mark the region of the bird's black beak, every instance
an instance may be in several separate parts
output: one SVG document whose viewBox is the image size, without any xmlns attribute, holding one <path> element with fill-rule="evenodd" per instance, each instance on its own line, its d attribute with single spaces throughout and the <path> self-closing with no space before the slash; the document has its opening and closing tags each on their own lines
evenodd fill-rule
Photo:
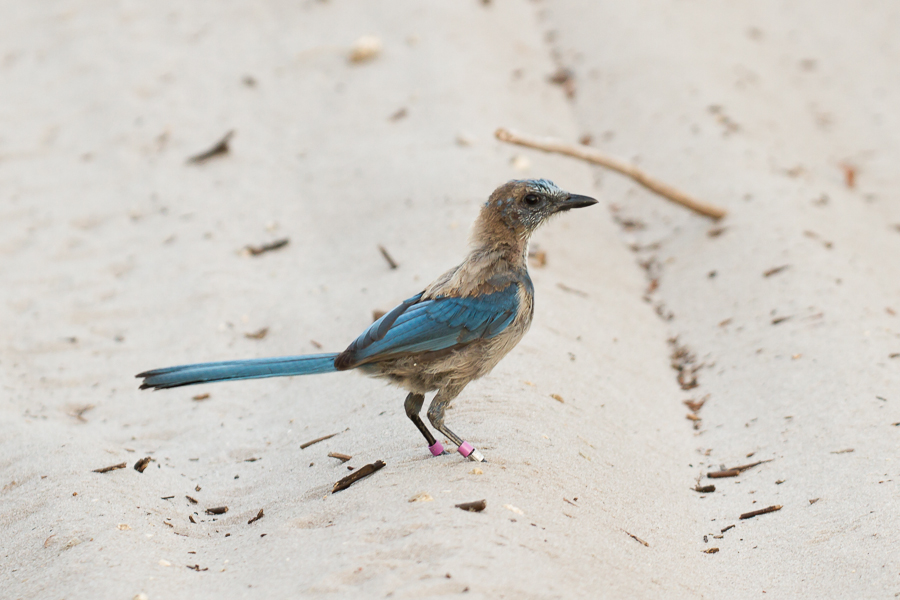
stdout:
<svg viewBox="0 0 900 600">
<path fill-rule="evenodd" d="M 557 212 L 567 211 L 571 209 L 587 207 L 598 203 L 597 199 L 581 195 L 571 194 L 567 199 L 559 203 L 558 206 Z"/>
</svg>

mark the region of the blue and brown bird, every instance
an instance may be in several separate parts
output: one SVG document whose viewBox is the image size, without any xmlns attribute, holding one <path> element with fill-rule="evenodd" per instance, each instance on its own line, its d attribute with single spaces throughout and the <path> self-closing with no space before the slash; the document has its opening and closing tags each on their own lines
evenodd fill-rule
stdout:
<svg viewBox="0 0 900 600">
<path fill-rule="evenodd" d="M 567 193 L 548 180 L 512 180 L 496 189 L 482 208 L 471 235 L 471 250 L 463 262 L 437 278 L 434 282 L 378 319 L 342 352 L 195 364 L 151 370 L 136 375 L 144 380 L 140 388 L 162 389 L 210 382 L 314 374 L 357 369 L 366 374 L 385 379 L 409 392 L 405 402 L 406 414 L 424 436 L 434 456 L 444 453 L 443 447 L 419 416 L 427 392 L 437 391 L 426 413 L 433 427 L 456 445 L 460 455 L 481 462 L 484 456 L 446 426 L 444 421 L 446 408 L 470 382 L 487 374 L 518 344 L 530 326 L 533 315 L 533 285 L 527 270 L 528 242 L 533 232 L 552 215 L 598 203 L 593 198 Z"/>
</svg>

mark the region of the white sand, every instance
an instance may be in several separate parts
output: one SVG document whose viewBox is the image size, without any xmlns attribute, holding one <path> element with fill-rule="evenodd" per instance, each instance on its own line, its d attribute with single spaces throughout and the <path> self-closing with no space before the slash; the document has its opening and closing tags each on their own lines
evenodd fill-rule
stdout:
<svg viewBox="0 0 900 600">
<path fill-rule="evenodd" d="M 898 182 L 900 10 L 887 1 L 848 6 L 836 2 L 691 3 L 499 2 L 377 4 L 333 1 L 301 4 L 129 3 L 117 9 L 86 3 L 0 5 L 0 386 L 0 598 L 424 598 L 869 598 L 900 593 L 898 553 L 900 357 L 900 298 Z M 432 459 L 402 410 L 403 391 L 351 374 L 221 384 L 153 393 L 137 391 L 134 372 L 169 364 L 285 354 L 340 350 L 371 321 L 371 312 L 405 299 L 463 256 L 469 226 L 486 194 L 509 177 L 546 176 L 571 191 L 595 195 L 648 227 L 623 233 L 602 205 L 558 218 L 536 236 L 549 263 L 532 271 L 537 297 L 535 323 L 525 340 L 489 377 L 466 388 L 447 421 L 488 456 L 481 466 L 452 455 Z M 491 137 L 498 125 L 572 140 L 591 132 L 595 145 L 731 211 L 722 236 L 709 238 L 710 222 L 666 203 L 628 181 L 567 159 L 501 145 Z M 682 392 L 668 363 L 674 334 L 704 362 L 697 389 Z M 328 492 L 349 471 L 327 452 L 352 453 L 352 467 L 384 459 L 387 467 L 341 494 Z M 709 469 L 775 458 L 718 486 L 703 496 L 689 489 Z M 345 57 L 356 38 L 378 35 L 383 52 L 370 62 L 350 65 Z M 198 166 L 184 162 L 234 128 L 230 154 Z M 560 63 L 577 73 L 574 102 L 546 80 Z M 638 263 L 653 257 L 662 265 L 651 303 L 642 302 L 648 279 Z M 241 247 L 290 237 L 287 248 L 258 257 L 240 256 Z M 709 396 L 696 432 L 681 401 Z M 741 512 L 781 503 L 780 512 L 738 522 Z M 478 514 L 459 511 L 454 504 L 485 498 L 489 508 Z M 846 187 L 840 162 L 858 167 L 856 188 Z M 392 272 L 376 249 L 381 243 L 401 266 Z M 301 451 L 299 444 L 336 431 L 340 435 Z M 130 467 L 144 455 L 155 459 L 142 475 Z M 98 475 L 91 470 L 125 461 L 129 468 Z M 203 508 L 224 505 L 228 514 L 208 517 Z M 516 170 L 512 157 L 526 156 L 531 166 Z M 267 326 L 264 340 L 244 337 Z M 791 265 L 766 279 L 764 270 Z M 425 492 L 433 501 L 407 502 Z"/>
</svg>

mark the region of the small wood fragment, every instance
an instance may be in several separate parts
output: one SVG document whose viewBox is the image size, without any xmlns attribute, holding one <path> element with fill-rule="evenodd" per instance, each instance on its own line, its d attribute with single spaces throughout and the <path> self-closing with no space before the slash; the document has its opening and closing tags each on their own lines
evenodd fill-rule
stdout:
<svg viewBox="0 0 900 600">
<path fill-rule="evenodd" d="M 550 394 L 550 397 L 560 403 L 565 403 L 564 399 L 558 394 Z"/>
<path fill-rule="evenodd" d="M 384 467 L 385 463 L 380 460 L 373 463 L 368 464 L 359 469 L 335 483 L 332 492 L 335 493 L 347 489 L 356 482 L 374 473 Z"/>
<path fill-rule="evenodd" d="M 777 325 L 790 319 L 791 319 L 791 316 L 782 316 L 784 317 L 780 317 L 773 319 L 772 318 L 771 324 L 773 325 Z"/>
<path fill-rule="evenodd" d="M 347 59 L 352 63 L 362 63 L 373 59 L 382 51 L 382 43 L 380 38 L 370 35 L 366 35 L 357 39 L 351 48 Z"/>
<path fill-rule="evenodd" d="M 743 514 L 738 517 L 742 520 L 752 518 L 760 515 L 778 511 L 782 509 L 782 505 L 774 505 L 765 508 Z"/>
<path fill-rule="evenodd" d="M 148 456 L 143 458 L 136 462 L 133 468 L 140 473 L 143 473 L 151 461 L 151 457 Z"/>
<path fill-rule="evenodd" d="M 93 472 L 100 473 L 104 473 L 118 469 L 122 469 L 127 467 L 127 463 L 123 462 L 118 464 L 106 467 L 93 470 Z"/>
<path fill-rule="evenodd" d="M 200 393 L 202 394 L 193 395 L 192 400 L 197 401 L 202 401 L 207 399 L 211 397 L 209 393 Z"/>
<path fill-rule="evenodd" d="M 339 432 L 331 434 L 314 439 L 303 444 L 301 444 L 300 449 L 304 449 L 313 445 L 331 438 L 341 433 Z"/>
<path fill-rule="evenodd" d="M 228 512 L 228 507 L 226 506 L 207 508 L 205 512 L 210 515 L 219 515 L 224 514 Z"/>
<path fill-rule="evenodd" d="M 707 399 L 705 396 L 704 398 L 698 401 L 692 400 L 686 400 L 682 402 L 693 412 L 696 413 L 702 408 L 705 403 Z"/>
<path fill-rule="evenodd" d="M 707 477 L 712 478 L 718 478 L 735 477 L 744 471 L 764 463 L 773 461 L 775 459 L 768 459 L 748 464 L 719 471 L 707 473 Z"/>
<path fill-rule="evenodd" d="M 385 247 L 379 244 L 378 248 L 381 254 L 388 264 L 390 269 L 394 270 L 398 268 L 398 265 L 390 255 Z"/>
<path fill-rule="evenodd" d="M 198 501 L 194 498 L 188 495 L 185 495 L 186 499 L 190 501 L 193 504 L 198 504 Z"/>
<path fill-rule="evenodd" d="M 846 448 L 848 449 L 844 449 L 830 452 L 832 454 L 839 454 L 850 453 L 854 452 L 854 448 Z"/>
<path fill-rule="evenodd" d="M 772 276 L 789 268 L 791 265 L 783 265 L 769 269 L 763 273 L 763 276 L 767 278 Z"/>
<path fill-rule="evenodd" d="M 329 452 L 327 456 L 333 458 L 339 459 L 342 462 L 346 462 L 352 459 L 352 455 L 345 454 L 336 452 Z"/>
<path fill-rule="evenodd" d="M 227 154 L 230 150 L 229 143 L 234 134 L 233 130 L 226 132 L 224 137 L 208 150 L 193 156 L 187 159 L 187 164 L 200 164 L 216 156 Z"/>
<path fill-rule="evenodd" d="M 486 500 L 482 499 L 477 501 L 467 502 L 455 505 L 455 507 L 465 511 L 472 512 L 480 512 L 486 509 Z"/>
<path fill-rule="evenodd" d="M 701 493 L 713 493 L 716 489 L 715 485 L 710 485 L 700 486 L 698 483 L 692 490 Z"/>
<path fill-rule="evenodd" d="M 282 248 L 289 244 L 289 238 L 284 238 L 261 246 L 245 246 L 244 251 L 251 256 L 256 256 Z"/>
<path fill-rule="evenodd" d="M 851 189 L 855 188 L 856 182 L 857 169 L 854 165 L 844 162 L 839 165 L 844 172 L 845 182 L 846 186 Z"/>
<path fill-rule="evenodd" d="M 726 532 L 731 529 L 735 527 L 734 523 L 720 530 L 720 532 L 724 534 Z"/>
<path fill-rule="evenodd" d="M 252 333 L 245 333 L 244 337 L 248 339 L 254 339 L 259 340 L 264 339 L 267 335 L 269 331 L 269 327 L 264 327 Z"/>
<path fill-rule="evenodd" d="M 646 547 L 650 547 L 649 543 L 648 543 L 635 535 L 623 529 L 622 531 L 628 535 L 630 537 L 636 541 L 640 543 Z"/>
<path fill-rule="evenodd" d="M 249 520 L 248 521 L 248 525 L 253 523 L 259 520 L 264 517 L 264 510 L 261 508 L 255 517 L 254 517 Z"/>
<path fill-rule="evenodd" d="M 820 500 L 820 498 L 814 498 L 808 500 L 810 505 L 814 504 Z"/>
<path fill-rule="evenodd" d="M 495 131 L 495 137 L 501 141 L 535 149 L 567 155 L 607 168 L 629 177 L 637 183 L 669 200 L 677 203 L 698 213 L 717 220 L 723 218 L 727 213 L 724 209 L 704 203 L 670 186 L 651 177 L 636 167 L 606 156 L 590 147 L 565 144 L 556 140 L 542 140 L 514 133 L 502 128 Z"/>
<path fill-rule="evenodd" d="M 710 554 L 714 554 L 719 552 L 719 548 L 717 547 L 712 547 L 702 551 L 703 553 Z"/>
</svg>

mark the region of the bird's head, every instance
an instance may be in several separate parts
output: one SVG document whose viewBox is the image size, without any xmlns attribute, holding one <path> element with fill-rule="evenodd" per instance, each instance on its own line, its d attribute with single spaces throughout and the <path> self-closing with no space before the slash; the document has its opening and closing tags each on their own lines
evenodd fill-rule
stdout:
<svg viewBox="0 0 900 600">
<path fill-rule="evenodd" d="M 476 229 L 477 237 L 484 234 L 498 236 L 504 229 L 520 240 L 526 241 L 541 224 L 553 215 L 575 208 L 587 207 L 597 203 L 595 199 L 585 196 L 571 194 L 561 189 L 549 180 L 539 179 L 535 180 L 512 180 L 496 189 L 482 208 L 479 220 L 482 227 Z"/>
</svg>

